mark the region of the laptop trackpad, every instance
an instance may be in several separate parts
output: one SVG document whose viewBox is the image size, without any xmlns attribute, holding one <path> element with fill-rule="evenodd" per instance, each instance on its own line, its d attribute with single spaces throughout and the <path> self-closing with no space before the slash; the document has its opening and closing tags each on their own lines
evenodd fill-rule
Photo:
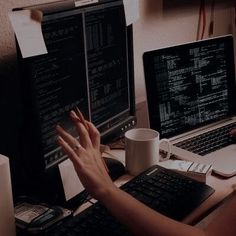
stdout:
<svg viewBox="0 0 236 236">
<path fill-rule="evenodd" d="M 217 151 L 211 153 L 203 157 L 207 159 L 213 166 L 213 171 L 218 174 L 226 177 L 230 177 L 236 174 L 236 144 L 235 144 L 228 146 Z"/>
</svg>

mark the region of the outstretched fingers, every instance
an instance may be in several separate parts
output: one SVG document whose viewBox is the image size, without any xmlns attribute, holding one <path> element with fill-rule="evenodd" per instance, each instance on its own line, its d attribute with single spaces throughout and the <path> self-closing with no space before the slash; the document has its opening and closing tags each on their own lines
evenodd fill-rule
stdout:
<svg viewBox="0 0 236 236">
<path fill-rule="evenodd" d="M 66 131 L 59 125 L 58 126 L 57 124 L 56 129 L 59 134 L 63 139 L 66 143 L 68 143 L 71 148 L 73 149 L 77 147 L 77 146 L 81 146 L 78 140 L 71 135 Z"/>
<path fill-rule="evenodd" d="M 81 168 L 83 164 L 82 163 L 74 149 L 72 149 L 70 145 L 60 136 L 58 136 L 58 142 L 61 147 L 62 147 L 63 151 L 67 154 L 70 159 L 74 164 L 76 166 L 79 168 Z M 80 148 L 79 145 L 78 148 Z"/>
<path fill-rule="evenodd" d="M 100 149 L 100 134 L 96 127 L 90 122 L 86 121 L 86 125 L 87 124 L 90 137 L 93 147 L 97 149 Z"/>
<path fill-rule="evenodd" d="M 77 115 L 74 111 L 71 111 L 70 114 L 70 116 L 75 125 L 77 130 L 79 134 L 79 139 L 81 144 L 85 149 L 88 148 L 92 147 L 91 138 L 90 140 L 89 130 L 86 123 L 85 122 L 87 121 L 83 120 L 83 122 Z M 85 123 L 86 125 L 84 125 Z"/>
<path fill-rule="evenodd" d="M 62 128 L 58 125 L 57 130 L 61 133 L 59 133 L 62 137 L 69 145 L 77 155 L 79 151 L 75 151 L 75 148 L 77 148 L 78 144 L 81 144 L 83 148 L 83 153 L 80 153 L 83 158 L 83 163 L 87 163 L 93 161 L 91 162 L 96 163 L 98 168 L 101 172 L 103 174 L 107 175 L 108 169 L 104 160 L 101 155 L 100 150 L 100 134 L 96 127 L 90 122 L 86 121 L 83 116 L 81 112 L 78 115 L 78 112 L 72 111 L 71 110 L 70 115 L 70 116 L 78 132 L 79 136 L 79 141 L 74 138 Z M 88 159 L 86 158 L 89 157 Z"/>
</svg>

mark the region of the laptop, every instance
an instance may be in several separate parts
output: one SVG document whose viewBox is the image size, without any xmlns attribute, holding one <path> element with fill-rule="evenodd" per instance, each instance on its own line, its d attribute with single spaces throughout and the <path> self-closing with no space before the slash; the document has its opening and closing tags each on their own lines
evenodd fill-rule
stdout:
<svg viewBox="0 0 236 236">
<path fill-rule="evenodd" d="M 173 154 L 181 159 L 195 161 L 200 163 L 211 164 L 214 172 L 223 176 L 229 177 L 236 174 L 236 146 L 229 135 L 229 131 L 236 126 L 236 117 L 235 113 L 236 101 L 235 78 L 233 35 L 226 35 L 217 37 L 148 51 L 143 54 L 143 59 L 145 80 L 150 128 L 160 131 L 160 137 L 169 139 L 173 145 Z"/>
</svg>

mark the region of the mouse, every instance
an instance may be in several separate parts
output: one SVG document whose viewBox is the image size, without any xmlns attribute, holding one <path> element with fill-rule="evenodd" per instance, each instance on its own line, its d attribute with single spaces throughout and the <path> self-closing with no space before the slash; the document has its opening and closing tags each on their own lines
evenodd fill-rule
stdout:
<svg viewBox="0 0 236 236">
<path fill-rule="evenodd" d="M 109 170 L 109 174 L 112 180 L 114 181 L 126 173 L 125 168 L 125 167 L 122 162 L 119 161 L 113 158 L 108 157 L 104 157 L 104 160 Z"/>
</svg>

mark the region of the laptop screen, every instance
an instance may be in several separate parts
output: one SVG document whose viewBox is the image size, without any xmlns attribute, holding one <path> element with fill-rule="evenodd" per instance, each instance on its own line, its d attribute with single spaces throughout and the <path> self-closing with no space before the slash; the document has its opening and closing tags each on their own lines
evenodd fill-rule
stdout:
<svg viewBox="0 0 236 236">
<path fill-rule="evenodd" d="M 230 35 L 193 42 L 145 52 L 143 56 L 147 98 L 149 114 L 150 128 L 154 129 L 159 131 L 162 138 L 164 137 L 168 138 L 174 136 L 201 126 L 227 117 L 233 115 L 234 111 L 235 93 L 235 82 L 233 37 Z"/>
</svg>

